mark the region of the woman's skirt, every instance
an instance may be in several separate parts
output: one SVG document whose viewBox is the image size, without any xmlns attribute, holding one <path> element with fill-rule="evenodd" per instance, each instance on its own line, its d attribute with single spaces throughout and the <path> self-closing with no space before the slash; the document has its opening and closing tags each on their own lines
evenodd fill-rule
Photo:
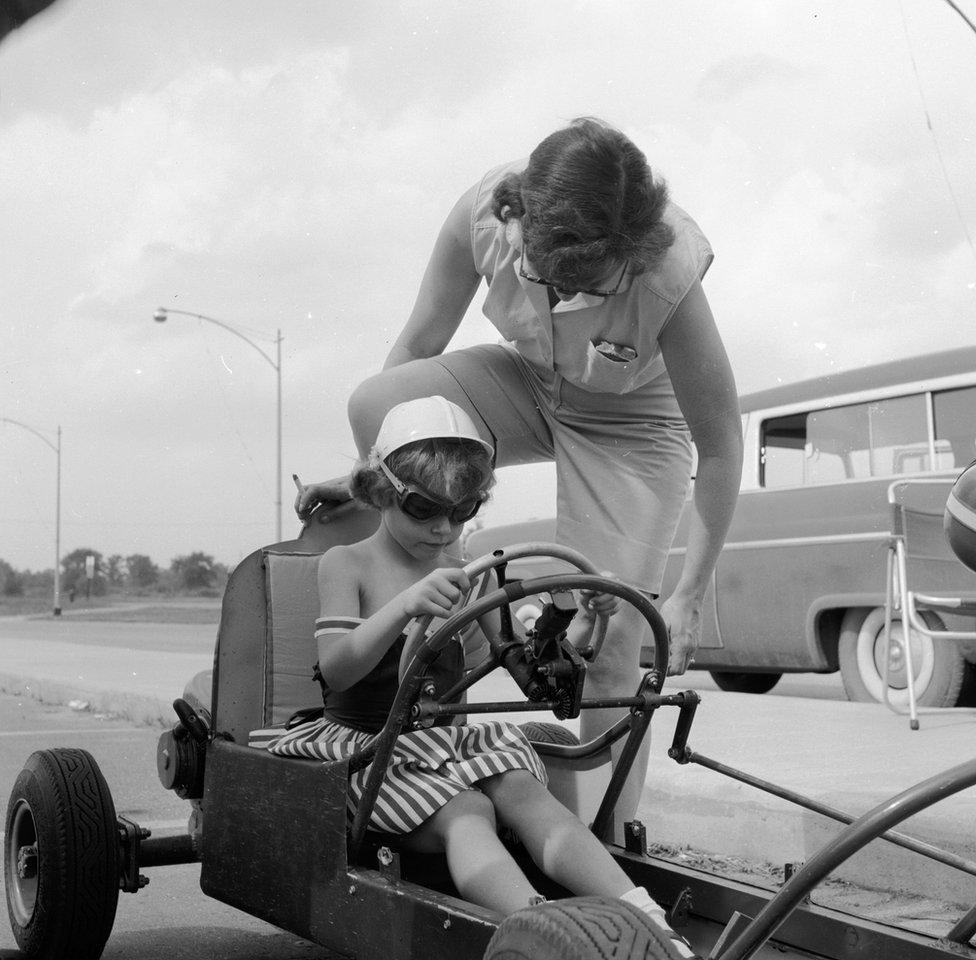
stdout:
<svg viewBox="0 0 976 960">
<path fill-rule="evenodd" d="M 404 733 L 398 737 L 369 822 L 369 829 L 387 833 L 402 834 L 414 831 L 455 796 L 467 790 L 475 789 L 479 781 L 512 770 L 525 769 L 545 785 L 547 780 L 544 766 L 522 731 L 513 724 L 501 721 L 487 721 L 463 726 L 441 726 Z M 371 739 L 371 735 L 324 718 L 303 723 L 288 730 L 277 728 L 251 731 L 249 744 L 281 756 L 333 761 L 346 758 Z M 369 767 L 350 775 L 347 797 L 349 816 L 353 816 L 364 791 Z"/>
</svg>

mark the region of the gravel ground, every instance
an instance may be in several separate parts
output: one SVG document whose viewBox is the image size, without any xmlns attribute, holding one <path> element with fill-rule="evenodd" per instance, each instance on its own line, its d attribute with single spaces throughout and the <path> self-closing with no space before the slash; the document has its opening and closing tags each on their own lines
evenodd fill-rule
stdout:
<svg viewBox="0 0 976 960">
<path fill-rule="evenodd" d="M 874 921 L 904 928 L 933 936 L 944 936 L 949 930 L 972 905 L 947 903 L 911 893 L 898 893 L 861 888 L 842 880 L 829 878 L 812 892 L 810 899 L 814 904 L 863 917 Z M 710 855 L 690 848 L 656 844 L 648 846 L 651 854 L 681 865 L 712 872 L 724 877 L 775 891 L 781 886 L 784 880 L 782 867 L 766 863 L 753 863 L 740 858 Z"/>
</svg>

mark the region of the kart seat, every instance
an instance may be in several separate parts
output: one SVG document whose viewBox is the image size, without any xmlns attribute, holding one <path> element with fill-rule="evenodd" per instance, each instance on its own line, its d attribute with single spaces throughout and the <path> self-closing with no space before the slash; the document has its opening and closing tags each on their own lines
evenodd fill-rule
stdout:
<svg viewBox="0 0 976 960">
<path fill-rule="evenodd" d="M 283 724 L 297 710 L 321 704 L 321 692 L 311 673 L 315 661 L 314 622 L 318 614 L 317 568 L 321 554 L 334 545 L 353 543 L 372 534 L 378 522 L 378 513 L 351 502 L 321 518 L 316 511 L 297 539 L 266 547 L 249 555 L 234 569 L 225 591 L 215 653 L 212 695 L 214 729 L 223 737 L 246 745 L 250 730 Z"/>
</svg>

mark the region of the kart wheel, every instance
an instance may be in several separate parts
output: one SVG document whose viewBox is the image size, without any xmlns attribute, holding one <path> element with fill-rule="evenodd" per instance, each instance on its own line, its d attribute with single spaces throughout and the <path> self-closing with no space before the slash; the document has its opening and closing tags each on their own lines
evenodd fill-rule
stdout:
<svg viewBox="0 0 976 960">
<path fill-rule="evenodd" d="M 883 606 L 871 609 L 855 608 L 847 611 L 841 625 L 838 654 L 842 681 L 849 700 L 860 702 L 883 702 L 884 638 L 885 612 Z M 916 703 L 924 707 L 951 707 L 957 704 L 966 675 L 966 662 L 957 644 L 910 631 Z M 907 680 L 904 654 L 905 632 L 901 618 L 895 617 L 892 626 L 892 641 L 889 656 L 889 700 L 893 705 L 904 708 L 908 705 Z M 931 611 L 922 611 L 921 615 L 927 626 L 935 629 L 943 626 L 942 621 Z"/>
<path fill-rule="evenodd" d="M 513 913 L 499 925 L 484 954 L 485 960 L 617 960 L 682 960 L 673 942 L 641 911 L 619 900 L 600 897 L 586 897 L 549 902 Z"/>
<path fill-rule="evenodd" d="M 6 814 L 4 852 L 7 907 L 12 931 L 20 949 L 29 957 L 47 960 L 96 960 L 100 957 L 114 921 L 119 891 L 119 846 L 115 808 L 107 784 L 92 756 L 83 749 L 60 748 L 32 753 L 14 784 Z"/>
<path fill-rule="evenodd" d="M 710 675 L 720 690 L 728 692 L 763 694 L 771 691 L 782 677 L 782 673 L 750 673 L 744 672 L 710 671 Z"/>
<path fill-rule="evenodd" d="M 556 723 L 536 721 L 528 721 L 518 725 L 530 742 L 535 743 L 544 743 L 566 745 L 579 745 L 579 738 L 570 730 Z"/>
</svg>

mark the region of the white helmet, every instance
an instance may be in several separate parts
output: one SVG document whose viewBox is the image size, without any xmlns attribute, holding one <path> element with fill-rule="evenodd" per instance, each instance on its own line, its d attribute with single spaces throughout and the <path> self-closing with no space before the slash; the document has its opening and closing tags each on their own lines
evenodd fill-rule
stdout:
<svg viewBox="0 0 976 960">
<path fill-rule="evenodd" d="M 492 456 L 494 452 L 492 445 L 480 436 L 474 422 L 467 412 L 456 404 L 439 395 L 435 395 L 406 401 L 391 408 L 383 420 L 372 451 L 383 461 L 389 454 L 409 443 L 421 440 L 447 438 L 472 440 L 480 444 Z"/>
</svg>

